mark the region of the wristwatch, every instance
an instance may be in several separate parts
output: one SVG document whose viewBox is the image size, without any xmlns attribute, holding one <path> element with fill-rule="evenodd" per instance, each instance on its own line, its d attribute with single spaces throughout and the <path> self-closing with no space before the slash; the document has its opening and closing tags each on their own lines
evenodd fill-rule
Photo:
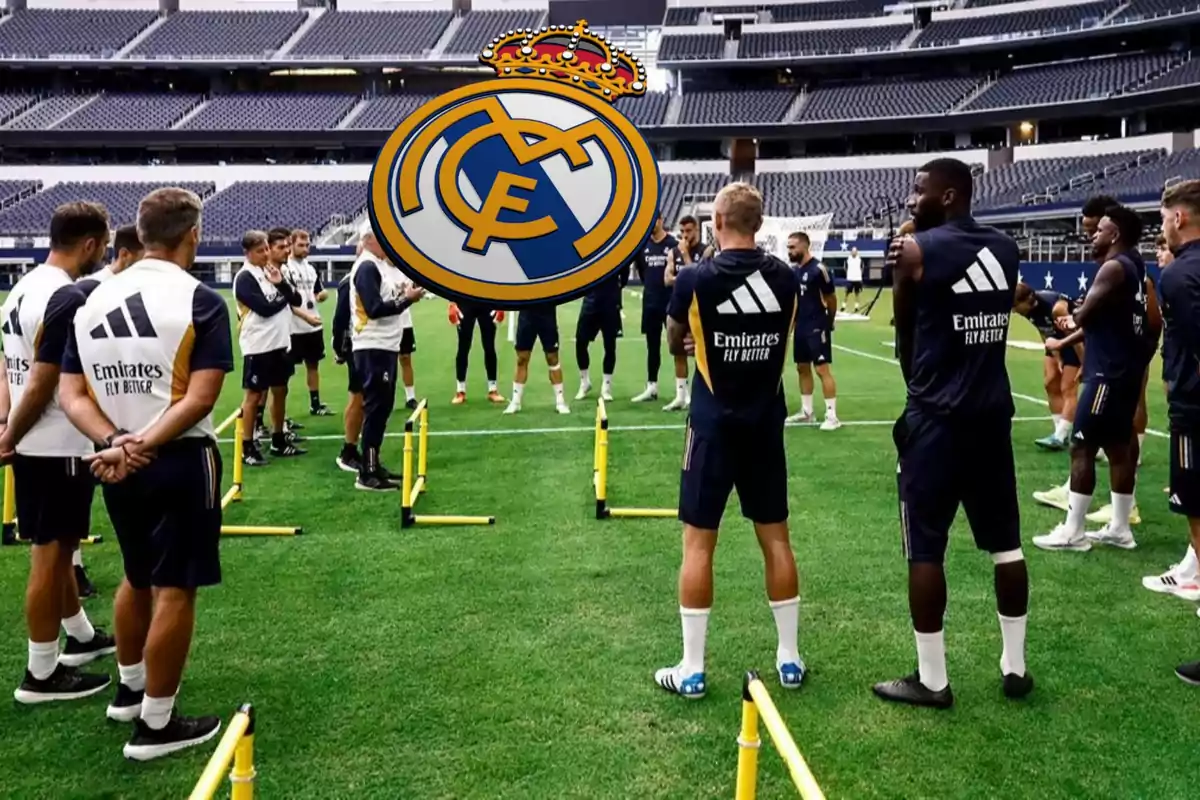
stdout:
<svg viewBox="0 0 1200 800">
<path fill-rule="evenodd" d="M 113 447 L 113 441 L 119 436 L 128 434 L 129 432 L 123 429 L 118 428 L 118 429 L 104 439 L 102 448 L 97 448 L 98 450 L 103 449 L 107 449 Z"/>
</svg>

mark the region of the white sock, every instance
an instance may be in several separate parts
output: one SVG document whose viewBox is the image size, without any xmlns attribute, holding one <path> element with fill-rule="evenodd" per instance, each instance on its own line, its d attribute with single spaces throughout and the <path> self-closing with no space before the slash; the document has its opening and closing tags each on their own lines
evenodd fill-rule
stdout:
<svg viewBox="0 0 1200 800">
<path fill-rule="evenodd" d="M 520 404 L 523 394 L 524 384 L 519 383 L 513 383 L 513 397 L 512 399 L 514 403 Z"/>
<path fill-rule="evenodd" d="M 1054 427 L 1056 436 L 1063 418 L 1061 414 L 1051 413 L 1052 423 Z"/>
<path fill-rule="evenodd" d="M 1113 508 L 1113 512 L 1111 528 L 1120 531 L 1125 531 L 1130 529 L 1130 518 L 1134 500 L 1134 495 L 1130 494 L 1126 495 L 1112 492 L 1111 497 Z"/>
<path fill-rule="evenodd" d="M 175 702 L 175 697 L 161 698 L 153 698 L 145 695 L 142 702 L 141 711 L 141 718 L 148 727 L 154 730 L 161 730 L 169 723 Z"/>
<path fill-rule="evenodd" d="M 73 638 L 82 643 L 90 642 L 95 637 L 95 632 L 94 628 L 88 619 L 85 611 L 81 608 L 77 614 L 70 618 L 62 619 L 62 626 L 65 632 Z"/>
<path fill-rule="evenodd" d="M 802 395 L 802 413 L 806 415 L 811 415 L 813 412 L 813 394 Z"/>
<path fill-rule="evenodd" d="M 562 382 L 557 384 L 553 384 L 554 393 L 556 401 L 556 404 L 560 405 L 564 403 L 564 390 Z"/>
<path fill-rule="evenodd" d="M 658 389 L 657 382 L 647 382 L 646 389 L 649 392 L 657 394 Z"/>
<path fill-rule="evenodd" d="M 56 669 L 59 651 L 59 643 L 56 639 L 52 641 L 39 643 L 29 640 L 28 645 L 28 670 L 34 678 L 41 680 L 48 678 Z"/>
<path fill-rule="evenodd" d="M 1061 418 L 1056 424 L 1055 431 L 1055 437 L 1060 440 L 1066 440 L 1069 436 L 1073 426 L 1073 422 Z"/>
<path fill-rule="evenodd" d="M 466 393 L 467 385 L 465 381 L 457 381 L 457 392 Z"/>
<path fill-rule="evenodd" d="M 683 658 L 681 664 L 681 670 L 684 677 L 704 672 L 706 638 L 709 615 L 711 609 L 689 609 L 681 606 L 680 611 L 682 623 L 683 639 Z"/>
<path fill-rule="evenodd" d="M 582 387 L 591 387 L 590 374 L 586 371 L 582 371 L 580 375 L 580 383 Z"/>
<path fill-rule="evenodd" d="M 144 691 L 145 687 L 146 676 L 145 663 L 142 661 L 135 664 L 127 666 L 118 663 L 119 679 L 121 684 L 126 686 L 133 691 Z"/>
<path fill-rule="evenodd" d="M 799 663 L 799 656 L 797 642 L 798 632 L 799 597 L 779 601 L 770 601 L 769 605 L 773 614 L 778 634 L 778 643 L 776 659 L 777 665 L 788 663 Z"/>
<path fill-rule="evenodd" d="M 73 553 L 72 558 L 72 562 L 73 566 L 78 567 L 83 567 L 82 554 L 81 549 L 77 549 Z"/>
<path fill-rule="evenodd" d="M 920 681 L 927 688 L 933 691 L 940 691 L 948 686 L 948 679 L 946 673 L 944 631 L 939 631 L 935 633 L 927 633 L 915 632 L 918 657 L 918 668 Z"/>
<path fill-rule="evenodd" d="M 1194 578 L 1200 575 L 1200 562 L 1198 562 L 1197 555 L 1193 547 L 1189 546 L 1184 558 L 1178 568 L 1178 574 L 1192 578 Z"/>
<path fill-rule="evenodd" d="M 676 378 L 676 396 L 681 399 L 686 398 L 688 390 L 688 378 Z"/>
<path fill-rule="evenodd" d="M 416 399 L 415 387 L 410 385 L 405 385 L 405 392 L 406 400 L 410 401 Z"/>
<path fill-rule="evenodd" d="M 1026 670 L 1025 659 L 1025 646 L 1027 619 L 1027 614 L 1019 617 L 1008 617 L 998 614 L 1003 642 L 1003 650 L 1001 660 L 1001 668 L 1002 674 L 1010 674 L 1018 676 L 1024 676 Z"/>
<path fill-rule="evenodd" d="M 488 391 L 491 392 L 497 391 L 498 387 L 498 382 L 490 379 L 487 383 Z"/>
<path fill-rule="evenodd" d="M 1070 491 L 1068 495 L 1068 502 L 1069 508 L 1066 523 L 1068 531 L 1074 538 L 1083 535 L 1087 514 L 1092 497 L 1089 495 L 1085 495 Z"/>
<path fill-rule="evenodd" d="M 602 377 L 602 386 L 606 389 L 610 389 L 612 385 L 613 378 L 613 374 L 604 374 Z"/>
<path fill-rule="evenodd" d="M 836 398 L 825 400 L 826 414 L 826 418 L 837 418 L 836 405 Z"/>
<path fill-rule="evenodd" d="M 1136 435 L 1139 445 L 1139 453 L 1143 449 L 1146 436 L 1146 433 L 1140 433 Z"/>
</svg>

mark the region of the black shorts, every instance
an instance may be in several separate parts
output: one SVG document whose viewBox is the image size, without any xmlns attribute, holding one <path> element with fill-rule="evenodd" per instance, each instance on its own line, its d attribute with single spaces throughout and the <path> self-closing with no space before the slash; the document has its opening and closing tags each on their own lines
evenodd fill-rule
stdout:
<svg viewBox="0 0 1200 800">
<path fill-rule="evenodd" d="M 1133 423 L 1141 393 L 1141 383 L 1140 379 L 1112 381 L 1092 379 L 1081 386 L 1073 424 L 1072 443 L 1097 449 L 1115 445 L 1128 444 L 1133 438 Z"/>
<path fill-rule="evenodd" d="M 578 319 L 575 336 L 578 341 L 590 342 L 594 341 L 597 335 L 602 333 L 605 338 L 615 338 L 620 337 L 622 325 L 619 308 L 611 308 L 600 310 L 582 310 Z"/>
<path fill-rule="evenodd" d="M 103 485 L 105 501 L 122 553 L 126 578 L 136 590 L 157 587 L 192 589 L 221 583 L 219 547 L 222 518 L 221 502 L 222 462 L 216 443 L 205 437 L 177 440 L 161 447 L 150 465 L 120 483 Z"/>
<path fill-rule="evenodd" d="M 690 420 L 686 431 L 678 516 L 683 523 L 700 528 L 714 530 L 719 527 L 730 494 L 736 487 L 743 516 L 757 523 L 768 524 L 786 521 L 788 517 L 787 468 L 782 424 L 703 432 L 693 429 Z"/>
<path fill-rule="evenodd" d="M 361 394 L 362 390 L 362 382 L 355 366 L 353 354 L 350 355 L 345 362 L 347 370 L 347 392 L 354 394 Z"/>
<path fill-rule="evenodd" d="M 270 388 L 286 386 L 293 372 L 293 364 L 286 349 L 281 349 L 244 356 L 242 382 L 243 389 L 261 392 Z"/>
<path fill-rule="evenodd" d="M 1192 518 L 1200 518 L 1200 469 L 1196 464 L 1195 445 L 1200 439 L 1194 431 L 1200 430 L 1200 426 L 1184 430 L 1173 424 L 1170 431 L 1170 483 L 1169 506 L 1171 511 Z"/>
<path fill-rule="evenodd" d="M 353 366 L 361 392 L 395 391 L 396 375 L 398 368 L 397 355 L 394 351 L 378 349 L 365 349 L 353 352 Z"/>
<path fill-rule="evenodd" d="M 1071 368 L 1082 369 L 1082 364 L 1079 358 L 1076 347 L 1064 347 L 1057 351 L 1059 358 L 1059 362 L 1062 368 Z M 1057 352 L 1047 349 L 1044 352 L 1047 357 L 1054 357 Z"/>
<path fill-rule="evenodd" d="M 414 328 L 404 328 L 402 334 L 399 352 L 400 355 L 410 355 L 414 353 L 416 349 L 416 342 Z"/>
<path fill-rule="evenodd" d="M 847 293 L 860 294 L 863 290 L 863 283 L 860 279 L 859 281 L 849 281 L 847 285 Z"/>
<path fill-rule="evenodd" d="M 547 354 L 557 353 L 559 348 L 559 335 L 556 317 L 525 312 L 521 312 L 517 318 L 515 350 L 519 352 L 532 351 L 536 342 L 540 341 L 543 352 Z"/>
<path fill-rule="evenodd" d="M 20 536 L 36 545 L 50 544 L 56 541 L 74 542 L 89 535 L 95 482 L 89 467 L 82 459 L 73 457 L 42 457 L 17 454 L 12 461 L 16 511 Z"/>
<path fill-rule="evenodd" d="M 325 358 L 325 345 L 322 331 L 320 329 L 300 334 L 292 334 L 291 339 L 291 348 L 289 352 L 293 364 L 305 364 L 309 366 L 315 366 Z"/>
<path fill-rule="evenodd" d="M 666 307 L 649 306 L 644 305 L 642 309 L 641 329 L 642 335 L 654 336 L 658 335 L 665 327 L 667 323 L 667 311 Z"/>
<path fill-rule="evenodd" d="M 813 364 L 820 365 L 833 363 L 831 334 L 824 330 L 816 329 L 805 331 L 796 330 L 794 341 L 794 360 L 796 364 Z"/>
<path fill-rule="evenodd" d="M 898 456 L 898 488 L 903 551 L 910 563 L 943 563 L 949 532 L 960 504 L 964 509 L 978 549 L 995 554 L 1021 548 L 1019 513 L 1010 420 L 956 422 L 909 408 L 892 429 Z"/>
</svg>

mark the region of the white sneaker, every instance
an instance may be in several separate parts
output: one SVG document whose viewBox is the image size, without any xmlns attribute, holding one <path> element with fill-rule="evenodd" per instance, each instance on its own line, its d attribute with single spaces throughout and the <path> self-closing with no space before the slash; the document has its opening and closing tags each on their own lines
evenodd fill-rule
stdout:
<svg viewBox="0 0 1200 800">
<path fill-rule="evenodd" d="M 521 411 L 521 404 L 514 400 L 510 402 L 503 412 L 503 414 L 508 415 L 515 414 Z"/>
<path fill-rule="evenodd" d="M 1090 541 L 1129 550 L 1135 549 L 1137 545 L 1131 530 L 1116 530 L 1111 523 L 1103 526 L 1100 530 L 1084 534 Z"/>
<path fill-rule="evenodd" d="M 1189 601 L 1200 601 L 1200 577 L 1193 575 L 1183 575 L 1178 570 L 1179 565 L 1172 565 L 1170 569 L 1160 575 L 1142 577 L 1142 585 L 1147 589 L 1157 593 L 1170 594 Z"/>
<path fill-rule="evenodd" d="M 601 391 L 601 399 L 607 402 L 612 402 L 614 398 L 612 394 L 611 387 L 604 387 Z"/>
<path fill-rule="evenodd" d="M 1070 536 L 1065 523 L 1060 523 L 1048 534 L 1040 536 L 1035 536 L 1032 540 L 1035 546 L 1045 550 L 1066 550 L 1084 552 L 1091 550 L 1091 544 L 1085 535 Z"/>
<path fill-rule="evenodd" d="M 663 407 L 663 411 L 667 411 L 671 412 L 686 409 L 688 405 L 688 401 L 686 396 L 677 395 L 674 400 Z"/>
<path fill-rule="evenodd" d="M 557 413 L 565 415 L 571 413 L 568 405 L 565 402 L 556 404 L 556 409 Z"/>
<path fill-rule="evenodd" d="M 820 430 L 825 431 L 830 431 L 839 429 L 843 425 L 836 416 L 828 415 L 820 426 Z"/>
<path fill-rule="evenodd" d="M 1090 513 L 1086 517 L 1087 521 L 1095 524 L 1106 525 L 1112 521 L 1113 508 L 1111 503 L 1103 506 L 1095 512 Z M 1141 520 L 1137 505 L 1136 500 L 1130 511 L 1130 525 L 1140 524 Z"/>
<path fill-rule="evenodd" d="M 647 386 L 641 393 L 632 398 L 632 402 L 638 403 L 654 401 L 658 399 L 658 394 L 657 390 L 651 387 Z"/>
<path fill-rule="evenodd" d="M 575 396 L 576 401 L 585 399 L 590 392 L 592 387 L 591 387 L 590 383 L 582 383 Z M 605 399 L 611 399 L 610 397 Z"/>
<path fill-rule="evenodd" d="M 1055 487 L 1049 490 L 1033 493 L 1033 499 L 1039 503 L 1065 511 L 1069 511 L 1069 484 L 1065 484 Z"/>
<path fill-rule="evenodd" d="M 785 419 L 785 424 L 803 425 L 815 423 L 814 413 L 801 410 Z"/>
</svg>

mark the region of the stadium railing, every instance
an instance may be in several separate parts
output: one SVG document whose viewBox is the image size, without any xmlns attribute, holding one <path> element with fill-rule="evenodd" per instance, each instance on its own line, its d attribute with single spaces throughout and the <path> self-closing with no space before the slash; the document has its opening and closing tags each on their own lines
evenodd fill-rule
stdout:
<svg viewBox="0 0 1200 800">
<path fill-rule="evenodd" d="M 233 426 L 234 434 L 232 469 L 232 484 L 221 500 L 221 508 L 223 512 L 231 503 L 244 501 L 245 488 L 243 468 L 244 442 L 244 425 L 241 408 L 233 412 L 215 428 L 214 433 L 219 436 Z M 267 535 L 288 536 L 299 535 L 304 531 L 299 526 L 268 526 L 222 525 L 221 535 Z"/>
<path fill-rule="evenodd" d="M 401 527 L 405 528 L 417 525 L 495 525 L 495 516 L 429 515 L 417 515 L 414 510 L 418 501 L 428 488 L 428 453 L 429 433 L 428 402 L 423 398 L 406 421 L 404 429 L 402 487 L 402 504 Z M 414 432 L 417 440 L 417 467 L 414 475 Z"/>
<path fill-rule="evenodd" d="M 2 521 L 0 519 L 0 545 L 7 545 L 31 544 L 30 540 L 21 538 L 19 532 L 15 506 L 15 485 L 12 467 L 7 464 L 3 469 L 4 474 L 3 487 Z M 80 544 L 96 544 L 102 542 L 102 535 L 90 535 L 80 540 Z"/>
<path fill-rule="evenodd" d="M 188 800 L 211 800 L 220 788 L 227 773 L 232 785 L 231 800 L 253 800 L 256 774 L 254 760 L 255 714 L 251 704 L 245 704 L 240 707 L 230 723 L 190 795 Z"/>
<path fill-rule="evenodd" d="M 824 800 L 824 795 L 763 683 L 756 672 L 750 671 L 744 676 L 741 727 L 738 739 L 739 752 L 736 783 L 735 800 L 754 800 L 756 796 L 758 768 L 758 752 L 761 746 L 758 723 L 760 718 L 767 729 L 769 736 L 788 768 L 792 780 L 802 800 Z"/>
<path fill-rule="evenodd" d="M 595 422 L 593 480 L 596 503 L 596 519 L 604 520 L 610 517 L 629 518 L 676 518 L 678 514 L 677 508 L 609 508 L 608 503 L 608 471 L 610 426 L 605 402 L 602 398 L 598 400 Z"/>
</svg>

